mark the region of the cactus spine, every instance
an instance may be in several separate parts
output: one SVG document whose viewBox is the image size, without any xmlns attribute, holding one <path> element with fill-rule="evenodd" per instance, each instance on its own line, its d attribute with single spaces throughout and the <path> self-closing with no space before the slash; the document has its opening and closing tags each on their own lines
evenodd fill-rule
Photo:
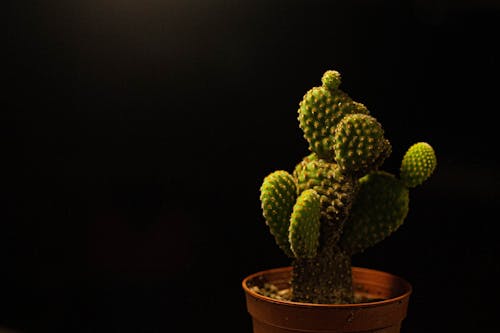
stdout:
<svg viewBox="0 0 500 333">
<path fill-rule="evenodd" d="M 392 152 L 391 144 L 384 136 L 382 125 L 374 118 L 363 104 L 355 101 L 340 89 L 341 77 L 337 71 L 329 70 L 324 73 L 321 86 L 309 89 L 299 104 L 298 115 L 299 124 L 309 145 L 310 154 L 297 164 L 292 174 L 282 170 L 275 171 L 264 178 L 260 196 L 263 215 L 276 242 L 286 255 L 293 258 L 292 289 L 292 301 L 319 303 L 350 303 L 354 300 L 351 271 L 351 256 L 381 241 L 395 231 L 404 221 L 409 211 L 409 190 L 427 180 L 435 170 L 437 162 L 433 148 L 428 143 L 420 142 L 411 146 L 402 159 L 399 177 L 379 169 Z"/>
</svg>

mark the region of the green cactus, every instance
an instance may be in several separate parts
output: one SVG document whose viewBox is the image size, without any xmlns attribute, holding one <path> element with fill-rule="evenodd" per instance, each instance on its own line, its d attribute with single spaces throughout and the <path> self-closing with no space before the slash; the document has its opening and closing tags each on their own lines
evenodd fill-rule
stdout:
<svg viewBox="0 0 500 333">
<path fill-rule="evenodd" d="M 295 257 L 290 247 L 289 238 L 289 232 L 290 218 L 297 196 L 296 184 L 294 179 L 287 171 L 279 170 L 272 173 L 265 178 L 261 187 L 261 193 L 260 198 L 264 217 L 272 235 L 273 235 L 278 246 L 290 257 Z"/>
<path fill-rule="evenodd" d="M 383 171 L 376 171 L 359 179 L 360 188 L 345 226 L 341 241 L 341 245 L 348 253 L 353 254 L 361 251 L 379 242 L 385 238 L 398 228 L 403 222 L 407 215 L 409 208 L 409 192 L 405 185 L 393 175 Z"/>
<path fill-rule="evenodd" d="M 410 147 L 403 158 L 400 170 L 400 178 L 408 187 L 412 188 L 421 184 L 432 174 L 436 166 L 437 162 L 434 150 L 428 143 L 423 142 L 419 142 Z"/>
<path fill-rule="evenodd" d="M 314 189 L 309 189 L 302 192 L 299 196 L 294 206 L 292 214 L 290 219 L 289 236 L 290 247 L 296 258 L 311 258 L 316 257 L 319 240 L 320 214 L 320 197 Z"/>
<path fill-rule="evenodd" d="M 368 114 L 369 112 L 363 104 L 354 102 L 348 95 L 338 88 L 340 84 L 340 74 L 335 71 L 326 71 L 322 78 L 322 86 L 312 88 L 304 95 L 303 99 L 300 103 L 299 114 L 299 126 L 303 130 L 305 139 L 309 142 L 309 149 L 322 159 L 329 161 L 333 161 L 333 144 L 335 128 L 345 115 L 349 114 L 358 113 Z"/>
<path fill-rule="evenodd" d="M 368 115 L 362 114 L 351 114 L 344 117 L 337 126 L 334 135 L 334 145 L 335 159 L 343 171 L 350 174 L 361 175 L 365 174 L 370 170 L 374 169 L 377 165 L 382 164 L 390 150 L 390 144 L 384 137 L 384 132 L 380 123 L 374 118 Z"/>
<path fill-rule="evenodd" d="M 292 288 L 292 300 L 301 302 L 322 303 L 350 303 L 354 301 L 351 270 L 351 256 L 382 241 L 400 227 L 409 212 L 409 191 L 429 178 L 436 168 L 437 161 L 433 148 L 425 142 L 420 142 L 410 147 L 402 159 L 399 178 L 385 171 L 379 170 L 392 151 L 391 143 L 384 136 L 382 125 L 371 115 L 363 104 L 352 100 L 347 94 L 340 90 L 340 74 L 335 71 L 326 71 L 322 78 L 322 85 L 307 91 L 299 105 L 299 124 L 312 152 L 297 164 L 292 174 L 282 170 L 276 171 L 264 178 L 260 196 L 264 218 L 279 247 L 293 259 Z"/>
<path fill-rule="evenodd" d="M 294 169 L 293 176 L 297 182 L 297 186 L 298 194 L 308 189 L 313 189 L 320 195 L 321 203 L 321 214 L 324 219 L 332 223 L 336 223 L 344 220 L 349 210 L 355 190 L 355 184 L 352 178 L 344 175 L 337 164 L 328 162 L 319 158 L 313 153 L 303 159 Z"/>
</svg>

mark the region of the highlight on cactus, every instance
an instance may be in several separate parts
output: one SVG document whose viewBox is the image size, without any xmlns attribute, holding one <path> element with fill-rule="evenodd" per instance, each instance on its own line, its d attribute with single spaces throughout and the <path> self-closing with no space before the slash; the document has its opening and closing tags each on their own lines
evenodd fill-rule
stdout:
<svg viewBox="0 0 500 333">
<path fill-rule="evenodd" d="M 298 108 L 298 122 L 310 150 L 291 172 L 280 170 L 272 172 L 264 178 L 260 191 L 261 206 L 264 219 L 279 248 L 292 259 L 291 301 L 321 303 L 354 303 L 354 294 L 352 285 L 351 256 L 379 243 L 399 228 L 403 223 L 409 211 L 409 193 L 411 189 L 425 182 L 433 173 L 437 164 L 435 152 L 431 145 L 425 142 L 414 143 L 402 157 L 399 175 L 395 175 L 381 169 L 385 160 L 392 154 L 392 147 L 384 132 L 382 125 L 363 103 L 355 101 L 346 93 L 340 89 L 341 75 L 337 71 L 327 70 L 321 79 L 321 86 L 315 87 L 306 92 Z"/>
</svg>

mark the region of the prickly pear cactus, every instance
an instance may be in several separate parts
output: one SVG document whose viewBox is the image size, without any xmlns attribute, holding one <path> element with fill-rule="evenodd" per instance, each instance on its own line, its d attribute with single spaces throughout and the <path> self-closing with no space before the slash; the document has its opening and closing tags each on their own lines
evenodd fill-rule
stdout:
<svg viewBox="0 0 500 333">
<path fill-rule="evenodd" d="M 333 160 L 333 148 L 335 128 L 345 115 L 354 113 L 365 114 L 369 113 L 364 105 L 353 101 L 346 93 L 339 89 L 340 81 L 341 83 L 340 73 L 331 70 L 325 72 L 322 78 L 322 85 L 311 89 L 305 95 L 299 106 L 299 126 L 303 130 L 305 139 L 309 142 L 309 148 L 312 152 L 316 153 L 319 158 L 329 161 Z"/>
<path fill-rule="evenodd" d="M 351 256 L 380 242 L 399 228 L 409 212 L 409 189 L 421 184 L 431 176 L 437 165 L 436 153 L 428 143 L 420 142 L 411 146 L 402 159 L 399 177 L 379 169 L 392 152 L 391 143 L 387 140 L 382 126 L 362 103 L 355 101 L 340 89 L 341 77 L 337 71 L 329 70 L 324 73 L 321 86 L 313 88 L 306 93 L 299 104 L 298 115 L 299 124 L 309 145 L 310 153 L 299 162 L 291 174 L 283 170 L 273 172 L 264 178 L 260 191 L 261 206 L 265 220 L 278 246 L 293 260 L 292 287 L 292 301 L 319 303 L 350 303 L 354 301 L 351 270 Z"/>
<path fill-rule="evenodd" d="M 288 236 L 289 234 L 290 217 L 297 197 L 296 181 L 287 171 L 279 170 L 272 173 L 265 178 L 261 188 L 261 192 L 260 199 L 262 204 L 263 214 L 271 233 L 275 238 L 276 243 L 289 257 L 295 257 L 291 250 Z"/>
<path fill-rule="evenodd" d="M 320 196 L 322 210 L 320 212 L 324 220 L 333 223 L 338 223 L 344 220 L 348 213 L 351 204 L 355 189 L 355 184 L 352 178 L 344 175 L 341 170 L 338 164 L 328 162 L 319 158 L 313 153 L 302 160 L 294 169 L 293 176 L 297 182 L 297 189 L 299 193 L 308 189 L 314 189 Z"/>
<path fill-rule="evenodd" d="M 408 187 L 412 188 L 421 184 L 433 173 L 437 163 L 436 157 L 433 148 L 427 143 L 423 142 L 419 142 L 410 147 L 403 158 L 400 170 L 400 176 L 402 180 Z"/>
<path fill-rule="evenodd" d="M 290 220 L 289 237 L 290 247 L 296 258 L 313 258 L 316 256 L 319 242 L 320 212 L 320 196 L 314 189 L 309 189 L 302 192 L 298 198 L 294 206 Z"/>
<path fill-rule="evenodd" d="M 383 162 L 390 150 L 390 144 L 384 137 L 384 132 L 381 125 L 375 118 L 368 115 L 360 114 L 351 114 L 344 117 L 337 126 L 334 135 L 334 149 L 336 161 L 344 172 L 359 175 L 363 175 L 370 170 L 374 169 Z"/>
<path fill-rule="evenodd" d="M 403 222 L 407 215 L 409 208 L 409 192 L 407 187 L 393 175 L 382 171 L 375 171 L 363 177 L 359 181 L 360 187 L 354 203 L 349 217 L 346 222 L 341 242 L 343 249 L 351 254 L 359 252 L 381 241 L 398 228 Z"/>
</svg>

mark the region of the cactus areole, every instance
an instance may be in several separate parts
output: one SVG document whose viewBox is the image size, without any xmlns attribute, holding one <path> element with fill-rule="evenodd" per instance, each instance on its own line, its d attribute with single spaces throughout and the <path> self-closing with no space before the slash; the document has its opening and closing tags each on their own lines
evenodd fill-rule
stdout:
<svg viewBox="0 0 500 333">
<path fill-rule="evenodd" d="M 264 178 L 260 191 L 261 205 L 264 219 L 278 246 L 292 261 L 291 300 L 297 302 L 331 304 L 354 303 L 351 263 L 351 256 L 385 239 L 403 223 L 409 211 L 409 189 L 421 184 L 431 176 L 437 164 L 434 150 L 428 143 L 420 142 L 411 146 L 402 159 L 399 175 L 394 175 L 380 169 L 392 151 L 390 141 L 385 137 L 383 127 L 365 105 L 355 101 L 340 88 L 341 78 L 339 71 L 328 70 L 323 74 L 321 86 L 315 87 L 306 92 L 298 107 L 298 121 L 310 150 L 291 173 L 284 170 L 274 171 Z"/>
</svg>

